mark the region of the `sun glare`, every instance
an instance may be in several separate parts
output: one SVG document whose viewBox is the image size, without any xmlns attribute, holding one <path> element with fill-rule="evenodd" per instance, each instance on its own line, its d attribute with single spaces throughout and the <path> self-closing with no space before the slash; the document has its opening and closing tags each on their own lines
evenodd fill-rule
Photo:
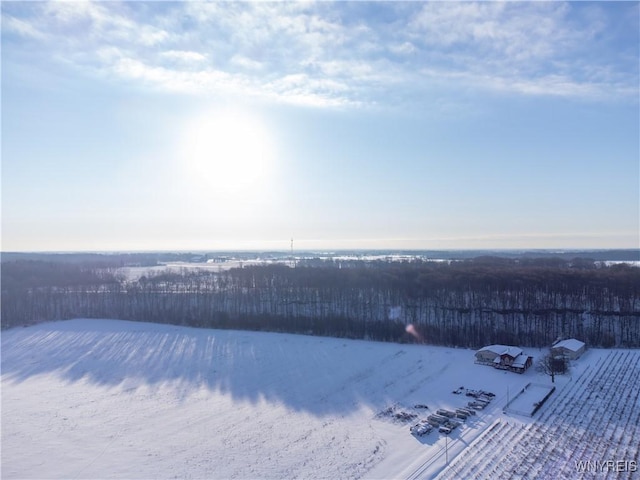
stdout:
<svg viewBox="0 0 640 480">
<path fill-rule="evenodd" d="M 273 142 L 265 123 L 258 117 L 241 111 L 226 110 L 214 112 L 200 116 L 189 125 L 186 131 L 184 153 L 189 177 L 193 184 L 213 196 L 217 194 L 229 195 L 240 194 L 246 195 L 260 191 L 269 183 L 274 167 L 274 151 Z"/>
</svg>

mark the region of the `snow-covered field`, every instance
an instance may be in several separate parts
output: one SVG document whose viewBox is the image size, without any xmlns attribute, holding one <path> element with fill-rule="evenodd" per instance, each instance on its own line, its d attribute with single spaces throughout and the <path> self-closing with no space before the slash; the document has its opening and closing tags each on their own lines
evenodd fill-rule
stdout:
<svg viewBox="0 0 640 480">
<path fill-rule="evenodd" d="M 609 350 L 591 350 L 574 364 L 571 376 L 555 378 L 558 390 L 532 420 L 503 414 L 508 392 L 519 392 L 528 382 L 549 383 L 548 378 L 530 369 L 524 376 L 474 364 L 474 351 L 417 345 L 404 345 L 269 333 L 211 330 L 110 320 L 81 319 L 7 330 L 2 333 L 2 478 L 253 478 L 431 478 L 449 472 L 462 451 L 466 464 L 487 464 L 480 456 L 466 454 L 496 425 L 518 425 L 521 431 L 557 421 L 565 402 L 579 402 L 595 370 L 606 375 Z M 495 399 L 447 437 L 435 430 L 421 438 L 410 435 L 409 426 L 440 408 L 452 409 L 465 405 L 471 398 L 451 392 L 461 387 L 495 392 Z M 628 374 L 620 379 L 636 396 L 625 404 L 624 414 L 636 419 L 603 425 L 609 439 L 606 453 L 630 460 L 639 453 L 630 446 L 639 444 L 637 378 L 634 388 Z M 626 355 L 620 359 L 638 369 L 640 353 L 618 350 Z M 419 415 L 411 422 L 398 421 L 388 411 Z M 582 438 L 576 435 L 570 447 L 580 452 Z M 614 393 L 599 390 L 601 403 Z M 626 445 L 624 452 L 615 450 L 616 442 Z M 532 348 L 526 352 L 536 357 L 542 353 Z M 513 434 L 523 441 L 527 435 Z M 561 453 L 572 456 L 567 447 Z M 414 408 L 423 403 L 429 408 Z"/>
</svg>

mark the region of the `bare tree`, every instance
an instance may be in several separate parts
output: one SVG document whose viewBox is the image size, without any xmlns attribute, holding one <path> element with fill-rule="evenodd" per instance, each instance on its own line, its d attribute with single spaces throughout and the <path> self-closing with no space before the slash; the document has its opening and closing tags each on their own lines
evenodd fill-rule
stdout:
<svg viewBox="0 0 640 480">
<path fill-rule="evenodd" d="M 559 355 L 554 355 L 550 353 L 541 359 L 539 364 L 540 368 L 543 372 L 551 377 L 552 383 L 555 383 L 555 376 L 561 374 L 565 374 L 568 370 L 568 363 L 566 357 Z"/>
</svg>

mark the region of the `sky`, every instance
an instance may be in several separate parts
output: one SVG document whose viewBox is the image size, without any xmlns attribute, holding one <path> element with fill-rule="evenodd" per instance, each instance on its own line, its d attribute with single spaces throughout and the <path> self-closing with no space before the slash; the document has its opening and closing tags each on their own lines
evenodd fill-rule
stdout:
<svg viewBox="0 0 640 480">
<path fill-rule="evenodd" d="M 640 4 L 636 2 L 316 2 L 2 2 L 2 251 L 217 250 L 289 250 L 292 237 L 295 249 L 425 249 L 640 248 L 640 151 L 639 86 Z"/>
</svg>

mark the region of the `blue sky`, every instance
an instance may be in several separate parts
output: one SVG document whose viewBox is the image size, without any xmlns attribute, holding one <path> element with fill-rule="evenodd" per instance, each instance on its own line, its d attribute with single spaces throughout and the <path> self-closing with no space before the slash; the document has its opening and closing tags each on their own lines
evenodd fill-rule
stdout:
<svg viewBox="0 0 640 480">
<path fill-rule="evenodd" d="M 190 2 L 2 2 L 2 251 L 67 250 L 287 249 L 292 236 L 298 249 L 383 248 L 408 249 L 527 248 L 637 248 L 640 244 L 639 6 L 637 2 L 426 3 L 422 2 L 218 3 Z"/>
</svg>

